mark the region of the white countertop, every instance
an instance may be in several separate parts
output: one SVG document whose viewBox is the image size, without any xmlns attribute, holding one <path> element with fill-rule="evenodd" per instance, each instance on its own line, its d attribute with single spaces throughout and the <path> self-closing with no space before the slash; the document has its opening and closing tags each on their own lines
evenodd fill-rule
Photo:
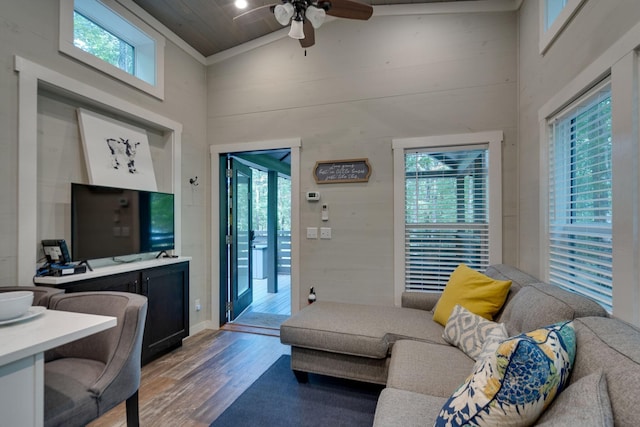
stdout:
<svg viewBox="0 0 640 427">
<path fill-rule="evenodd" d="M 0 367 L 24 358 L 113 327 L 117 325 L 117 319 L 114 317 L 54 310 L 46 310 L 45 312 L 33 318 L 16 323 L 0 326 Z"/>
<path fill-rule="evenodd" d="M 34 278 L 34 283 L 42 285 L 54 285 L 101 277 L 122 273 L 156 267 L 164 266 L 192 260 L 191 257 L 176 257 L 174 258 L 165 258 L 151 259 L 100 267 L 94 268 L 93 271 L 88 270 L 84 273 L 61 276 L 44 276 Z"/>
</svg>

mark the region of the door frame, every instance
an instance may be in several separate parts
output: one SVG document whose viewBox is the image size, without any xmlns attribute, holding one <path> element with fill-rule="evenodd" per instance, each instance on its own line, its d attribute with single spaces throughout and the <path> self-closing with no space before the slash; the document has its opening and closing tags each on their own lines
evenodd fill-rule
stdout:
<svg viewBox="0 0 640 427">
<path fill-rule="evenodd" d="M 300 229 L 300 158 L 301 138 L 296 138 L 215 145 L 210 146 L 211 184 L 211 256 L 210 260 L 211 270 L 211 320 L 216 329 L 222 325 L 221 316 L 225 314 L 222 305 L 221 286 L 226 286 L 226 271 L 221 271 L 220 258 L 220 201 L 219 197 L 220 181 L 220 155 L 224 154 L 268 150 L 289 149 L 291 154 L 291 313 L 293 314 L 299 311 L 300 307 L 299 263 Z"/>
</svg>

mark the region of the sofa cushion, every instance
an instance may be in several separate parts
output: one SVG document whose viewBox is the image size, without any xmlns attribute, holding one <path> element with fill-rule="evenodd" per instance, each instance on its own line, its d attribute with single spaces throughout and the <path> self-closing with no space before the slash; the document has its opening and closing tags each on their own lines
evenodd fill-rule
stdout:
<svg viewBox="0 0 640 427">
<path fill-rule="evenodd" d="M 373 427 L 424 427 L 428 421 L 434 420 L 447 398 L 436 397 L 409 391 L 390 388 L 385 388 L 381 393 L 376 408 Z"/>
<path fill-rule="evenodd" d="M 638 396 L 640 396 L 640 329 L 630 325 L 618 319 L 600 317 L 576 318 L 575 324 L 578 347 L 574 369 L 571 378 L 571 383 L 575 383 L 582 378 L 600 370 L 604 371 L 607 381 L 608 395 L 610 399 L 615 426 L 637 425 L 640 418 L 640 405 L 638 405 Z"/>
<path fill-rule="evenodd" d="M 505 281 L 497 280 L 489 277 L 468 267 L 464 264 L 460 264 L 453 272 L 434 310 L 433 320 L 444 326 L 456 304 L 463 306 L 468 310 L 489 320 L 500 310 L 507 296 L 511 284 L 511 280 Z"/>
<path fill-rule="evenodd" d="M 427 311 L 390 306 L 377 306 L 317 301 L 292 316 L 280 326 L 280 339 L 283 344 L 331 352 L 374 358 L 384 358 L 388 356 L 395 341 L 405 338 L 448 345 L 442 337 L 443 327 L 431 320 L 432 313 Z"/>
<path fill-rule="evenodd" d="M 446 402 L 436 421 L 435 426 L 455 425 L 468 423 L 474 425 L 500 425 L 508 420 L 510 425 L 530 425 L 536 420 L 566 383 L 575 357 L 576 345 L 574 329 L 571 322 L 562 322 L 502 341 L 494 357 L 487 358 L 482 365 Z"/>
<path fill-rule="evenodd" d="M 572 427 L 578 425 L 582 427 L 613 427 L 613 417 L 607 389 L 606 376 L 600 371 L 582 378 L 571 385 L 558 395 L 550 407 L 540 417 L 536 424 L 547 427 Z"/>
<path fill-rule="evenodd" d="M 496 320 L 505 324 L 509 335 L 514 335 L 533 330 L 554 323 L 586 316 L 607 316 L 606 311 L 596 302 L 584 296 L 564 290 L 556 286 L 543 283 L 536 283 L 523 287 L 505 306 L 503 314 Z"/>
<path fill-rule="evenodd" d="M 482 350 L 485 339 L 495 328 L 504 328 L 504 325 L 493 322 L 486 319 L 469 311 L 460 305 L 456 305 L 453 310 L 445 326 L 443 334 L 444 340 L 460 349 L 469 357 L 476 360 Z"/>
<path fill-rule="evenodd" d="M 397 341 L 394 347 L 389 366 L 387 381 L 387 387 L 396 388 L 446 398 L 463 383 L 472 371 L 474 361 L 458 349 L 452 346 L 406 340 Z"/>
</svg>

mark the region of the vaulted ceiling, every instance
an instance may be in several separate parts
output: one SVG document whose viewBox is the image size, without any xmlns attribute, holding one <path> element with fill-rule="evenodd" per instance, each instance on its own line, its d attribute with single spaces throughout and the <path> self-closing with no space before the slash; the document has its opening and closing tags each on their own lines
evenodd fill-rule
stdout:
<svg viewBox="0 0 640 427">
<path fill-rule="evenodd" d="M 234 17 L 244 12 L 236 8 L 234 4 L 235 0 L 132 0 L 139 6 L 182 39 L 201 54 L 206 57 L 218 53 L 279 30 L 282 28 L 267 7 L 234 21 Z M 393 5 L 427 3 L 451 3 L 462 0 L 358 0 L 375 6 L 382 5 Z M 277 4 L 279 0 L 248 0 L 249 6 L 245 11 L 265 5 Z M 476 0 L 464 0 L 467 2 Z"/>
</svg>

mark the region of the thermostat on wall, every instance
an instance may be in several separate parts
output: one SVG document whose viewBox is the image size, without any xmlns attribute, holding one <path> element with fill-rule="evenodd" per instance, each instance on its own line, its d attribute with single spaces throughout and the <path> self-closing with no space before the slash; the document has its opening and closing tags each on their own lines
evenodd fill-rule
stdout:
<svg viewBox="0 0 640 427">
<path fill-rule="evenodd" d="M 320 193 L 316 191 L 308 191 L 306 194 L 306 199 L 309 201 L 319 201 L 320 199 Z"/>
</svg>

